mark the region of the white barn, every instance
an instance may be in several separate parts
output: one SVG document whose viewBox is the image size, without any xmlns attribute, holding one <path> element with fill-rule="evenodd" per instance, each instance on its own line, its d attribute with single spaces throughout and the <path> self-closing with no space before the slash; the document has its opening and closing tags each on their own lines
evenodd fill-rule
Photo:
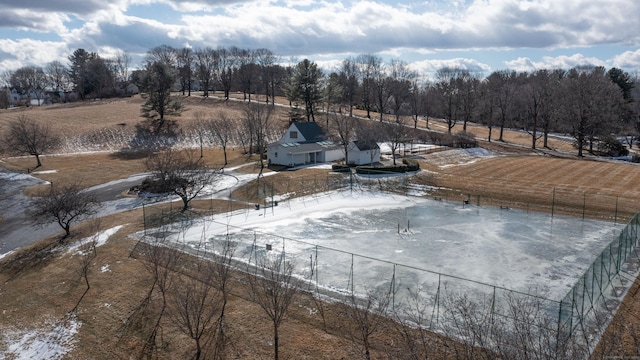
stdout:
<svg viewBox="0 0 640 360">
<path fill-rule="evenodd" d="M 267 158 L 270 165 L 294 166 L 308 164 L 312 164 L 336 161 L 345 158 L 341 147 L 328 140 L 320 126 L 315 122 L 293 122 L 278 142 L 269 144 L 267 148 Z"/>
</svg>

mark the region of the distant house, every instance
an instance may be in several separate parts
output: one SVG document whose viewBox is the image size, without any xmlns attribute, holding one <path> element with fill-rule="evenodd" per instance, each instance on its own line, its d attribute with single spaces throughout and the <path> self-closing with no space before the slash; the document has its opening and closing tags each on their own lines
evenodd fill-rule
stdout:
<svg viewBox="0 0 640 360">
<path fill-rule="evenodd" d="M 278 142 L 268 145 L 267 150 L 268 163 L 274 165 L 293 166 L 318 163 L 331 162 L 344 158 L 341 147 L 328 140 L 320 126 L 315 122 L 293 122 Z"/>
<path fill-rule="evenodd" d="M 351 142 L 348 147 L 348 161 L 350 165 L 369 165 L 380 162 L 380 148 L 375 141 L 360 141 L 356 140 Z"/>
</svg>

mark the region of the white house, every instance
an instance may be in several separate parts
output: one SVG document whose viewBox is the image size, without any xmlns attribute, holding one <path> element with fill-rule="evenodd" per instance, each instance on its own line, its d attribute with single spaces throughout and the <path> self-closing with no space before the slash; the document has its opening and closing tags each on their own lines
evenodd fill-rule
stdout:
<svg viewBox="0 0 640 360">
<path fill-rule="evenodd" d="M 380 148 L 375 141 L 360 141 L 356 140 L 351 142 L 348 147 L 348 161 L 350 165 L 369 165 L 374 164 L 380 162 Z"/>
<path fill-rule="evenodd" d="M 344 158 L 341 147 L 328 140 L 320 126 L 315 122 L 294 122 L 290 126 L 280 140 L 267 146 L 267 155 L 268 163 L 275 165 L 293 166 L 337 161 Z"/>
</svg>

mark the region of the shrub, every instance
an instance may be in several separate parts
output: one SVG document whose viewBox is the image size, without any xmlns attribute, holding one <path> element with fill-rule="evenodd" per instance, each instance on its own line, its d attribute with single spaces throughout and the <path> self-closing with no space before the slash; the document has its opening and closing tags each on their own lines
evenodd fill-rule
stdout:
<svg viewBox="0 0 640 360">
<path fill-rule="evenodd" d="M 461 131 L 463 132 L 458 132 L 455 136 L 455 143 L 456 147 L 463 148 L 472 148 L 477 146 L 477 142 L 473 133 L 467 132 Z"/>
<path fill-rule="evenodd" d="M 332 171 L 337 172 L 349 172 L 351 167 L 345 164 L 332 164 Z"/>
<path fill-rule="evenodd" d="M 367 166 L 356 166 L 356 174 L 372 175 L 390 173 L 403 173 L 407 171 L 407 165 L 397 165 L 395 166 L 381 166 L 377 167 Z"/>
<path fill-rule="evenodd" d="M 613 137 L 606 137 L 599 141 L 597 147 L 598 151 L 601 155 L 614 157 L 625 156 L 629 155 L 629 151 L 623 143 L 617 139 Z"/>
<path fill-rule="evenodd" d="M 402 160 L 403 164 L 407 166 L 407 170 L 405 171 L 417 171 L 420 169 L 420 165 L 418 161 L 413 159 L 406 159 L 406 158 Z"/>
</svg>

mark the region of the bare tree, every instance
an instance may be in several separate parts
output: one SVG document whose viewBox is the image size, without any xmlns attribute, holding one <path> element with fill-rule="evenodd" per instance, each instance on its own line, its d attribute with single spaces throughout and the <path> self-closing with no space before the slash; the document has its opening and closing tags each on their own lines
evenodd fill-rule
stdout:
<svg viewBox="0 0 640 360">
<path fill-rule="evenodd" d="M 195 111 L 194 114 L 194 122 L 191 128 L 198 138 L 200 150 L 200 158 L 204 157 L 203 149 L 204 147 L 204 140 L 207 134 L 209 129 L 208 122 L 206 118 L 207 116 L 204 111 Z"/>
<path fill-rule="evenodd" d="M 227 114 L 223 112 L 219 112 L 211 119 L 206 123 L 209 129 L 213 135 L 217 140 L 218 144 L 222 147 L 224 158 L 224 163 L 222 167 L 223 169 L 228 164 L 227 153 L 227 145 L 231 142 L 233 135 L 233 131 L 239 121 L 233 119 Z"/>
<path fill-rule="evenodd" d="M 458 340 L 459 346 L 453 347 L 453 353 L 456 359 L 491 359 L 495 356 L 490 350 L 493 319 L 491 310 L 491 304 L 486 301 L 477 302 L 465 294 L 459 295 L 449 294 L 444 296 L 440 303 L 443 310 L 441 312 L 441 330 L 447 337 Z"/>
<path fill-rule="evenodd" d="M 607 135 L 616 120 L 620 118 L 623 101 L 622 93 L 614 83 L 610 81 L 603 67 L 596 67 L 591 69 L 571 69 L 561 84 L 566 103 L 562 110 L 561 114 L 565 128 L 571 133 L 575 140 L 578 156 L 583 156 L 583 149 L 588 143 L 590 152 L 593 152 L 593 140 L 599 135 Z"/>
<path fill-rule="evenodd" d="M 221 314 L 223 305 L 223 297 L 221 292 L 216 286 L 214 264 L 210 261 L 199 257 L 188 262 L 185 266 L 186 275 L 179 281 L 174 281 L 175 285 L 169 294 L 170 316 L 174 323 L 182 333 L 186 335 L 194 341 L 196 349 L 192 359 L 199 360 L 203 354 L 203 345 L 215 337 L 216 328 L 214 324 Z"/>
<path fill-rule="evenodd" d="M 467 132 L 467 124 L 476 114 L 476 110 L 479 101 L 478 96 L 478 90 L 480 83 L 479 77 L 477 75 L 466 72 L 457 80 L 459 84 L 461 102 L 460 100 L 461 108 L 461 114 L 463 122 L 463 132 Z"/>
<path fill-rule="evenodd" d="M 402 341 L 403 353 L 411 360 L 428 359 L 438 350 L 435 349 L 442 345 L 438 340 L 438 336 L 428 330 L 433 324 L 433 316 L 429 299 L 428 300 L 421 290 L 419 288 L 415 290 L 408 289 L 409 294 L 405 306 L 399 307 L 393 311 L 394 326 Z M 433 300 L 437 301 L 437 297 Z"/>
<path fill-rule="evenodd" d="M 432 104 L 432 98 L 433 96 L 431 84 L 425 80 L 423 81 L 416 76 L 410 83 L 408 102 L 409 101 L 412 116 L 414 124 L 414 128 L 417 128 L 420 116 L 424 116 L 426 122 L 425 127 L 429 128 L 428 118 L 431 112 Z"/>
<path fill-rule="evenodd" d="M 379 73 L 382 65 L 382 59 L 378 56 L 367 54 L 357 55 L 355 62 L 358 70 L 357 75 L 360 85 L 360 103 L 367 113 L 366 117 L 371 118 L 370 113 L 375 103 L 375 88 L 374 84 L 375 80 L 375 75 Z"/>
<path fill-rule="evenodd" d="M 197 49 L 195 52 L 195 61 L 196 72 L 199 78 L 202 88 L 204 97 L 209 97 L 209 91 L 212 87 L 212 82 L 214 78 L 214 73 L 217 66 L 217 52 L 211 48 L 207 47 L 203 49 Z"/>
<path fill-rule="evenodd" d="M 5 146 L 8 151 L 20 154 L 26 154 L 35 156 L 37 163 L 36 168 L 42 166 L 40 156 L 44 153 L 56 147 L 60 141 L 59 137 L 51 130 L 49 126 L 40 124 L 24 115 L 20 115 L 16 120 L 10 122 L 8 131 L 6 132 L 4 140 Z"/>
<path fill-rule="evenodd" d="M 255 148 L 250 150 L 250 155 L 254 149 L 259 156 L 260 170 L 258 177 L 259 179 L 262 175 L 265 165 L 263 155 L 270 139 L 271 121 L 272 108 L 256 104 L 249 104 L 245 109 L 245 116 L 243 122 L 248 133 L 253 134 L 253 138 L 250 142 L 250 148 L 253 146 Z"/>
<path fill-rule="evenodd" d="M 231 48 L 234 52 L 233 56 L 236 58 L 238 67 L 237 70 L 239 83 L 243 92 L 244 100 L 250 103 L 251 101 L 251 95 L 253 88 L 256 75 L 258 72 L 258 67 L 256 64 L 256 51 L 245 49 Z"/>
<path fill-rule="evenodd" d="M 236 248 L 236 244 L 228 239 L 226 239 L 221 243 L 219 248 L 214 247 L 214 262 L 213 267 L 215 284 L 222 297 L 219 315 L 216 324 L 216 334 L 214 348 L 215 349 L 214 358 L 223 358 L 226 351 L 227 338 L 225 330 L 225 312 L 233 286 L 232 279 L 232 263 Z"/>
<path fill-rule="evenodd" d="M 255 50 L 256 63 L 259 67 L 259 70 L 261 75 L 262 85 L 264 86 L 265 94 L 265 103 L 269 103 L 269 97 L 271 96 L 272 100 L 272 104 L 275 104 L 275 90 L 274 86 L 275 82 L 274 75 L 275 77 L 275 65 L 277 58 L 275 54 L 271 50 L 264 48 L 260 48 Z"/>
<path fill-rule="evenodd" d="M 357 121 L 353 118 L 343 115 L 334 113 L 330 115 L 331 122 L 330 123 L 331 136 L 335 139 L 337 144 L 341 145 L 345 158 L 345 164 L 349 165 L 349 147 L 351 143 L 355 138 L 356 128 Z"/>
<path fill-rule="evenodd" d="M 489 75 L 486 80 L 487 82 L 487 93 L 495 110 L 491 112 L 498 116 L 498 125 L 500 126 L 499 141 L 503 141 L 504 128 L 506 127 L 510 119 L 509 116 L 512 110 L 516 84 L 515 86 L 516 73 L 513 71 L 497 71 Z"/>
<path fill-rule="evenodd" d="M 11 85 L 19 92 L 27 96 L 27 106 L 30 105 L 31 97 L 35 96 L 39 105 L 44 96 L 44 91 L 47 84 L 47 77 L 44 71 L 41 67 L 30 66 L 26 66 L 16 70 L 12 74 L 10 81 Z"/>
<path fill-rule="evenodd" d="M 145 268 L 151 277 L 150 281 L 151 285 L 148 292 L 125 322 L 125 327 L 141 328 L 144 339 L 144 343 L 141 352 L 141 357 L 152 358 L 158 349 L 158 337 L 162 332 L 162 321 L 168 308 L 168 297 L 173 284 L 173 279 L 172 274 L 179 259 L 179 251 L 172 248 L 165 236 L 166 234 L 161 228 L 159 233 L 150 243 L 146 244 L 146 248 L 143 254 Z M 158 307 L 153 301 L 153 294 L 159 291 L 160 299 L 160 303 Z"/>
<path fill-rule="evenodd" d="M 227 49 L 221 47 L 217 49 L 218 59 L 218 67 L 215 73 L 217 77 L 217 80 L 221 86 L 224 93 L 224 97 L 227 101 L 229 98 L 231 87 L 234 79 L 234 75 L 237 69 L 238 59 L 236 55 L 239 50 L 234 47 Z"/>
<path fill-rule="evenodd" d="M 390 85 L 389 92 L 391 104 L 390 105 L 397 121 L 399 121 L 401 115 L 409 113 L 407 109 L 412 96 L 412 89 L 418 76 L 417 73 L 409 68 L 406 62 L 399 60 L 392 60 L 390 68 Z"/>
<path fill-rule="evenodd" d="M 351 294 L 348 299 L 347 315 L 352 325 L 351 334 L 354 340 L 361 344 L 364 357 L 367 360 L 371 360 L 372 339 L 373 335 L 380 331 L 382 326 L 387 320 L 388 312 L 392 297 L 392 290 L 391 286 L 387 289 L 368 290 L 363 298 L 358 297 L 355 293 Z"/>
<path fill-rule="evenodd" d="M 352 117 L 353 115 L 353 107 L 355 106 L 356 98 L 358 90 L 358 66 L 355 59 L 350 58 L 343 61 L 339 74 L 340 83 L 339 81 L 340 88 L 343 92 L 343 99 L 347 104 L 349 108 L 349 116 Z"/>
<path fill-rule="evenodd" d="M 440 113 L 447 123 L 449 135 L 457 122 L 462 109 L 463 87 L 464 79 L 470 75 L 466 69 L 445 67 L 438 70 L 436 76 L 435 90 L 439 98 L 440 108 Z"/>
<path fill-rule="evenodd" d="M 278 330 L 280 326 L 286 318 L 287 312 L 297 293 L 297 289 L 293 283 L 293 264 L 285 261 L 284 257 L 281 253 L 277 258 L 271 259 L 264 257 L 260 259 L 255 273 L 248 276 L 250 289 L 250 293 L 252 300 L 262 308 L 272 322 L 274 334 L 274 359 L 277 360 L 279 352 L 279 341 Z"/>
<path fill-rule="evenodd" d="M 69 85 L 68 69 L 60 62 L 56 60 L 51 62 L 47 64 L 45 68 L 45 72 L 47 76 L 48 81 L 48 85 L 56 91 L 66 90 Z"/>
<path fill-rule="evenodd" d="M 202 159 L 194 155 L 193 151 L 187 150 L 177 151 L 170 148 L 152 156 L 148 159 L 146 164 L 148 169 L 153 172 L 153 176 L 151 180 L 147 182 L 151 191 L 164 192 L 171 192 L 180 197 L 183 202 L 182 213 L 188 209 L 190 201 L 199 195 L 212 180 L 216 176 L 215 172 L 208 170 Z"/>
<path fill-rule="evenodd" d="M 72 314 L 76 311 L 82 300 L 90 290 L 90 284 L 89 280 L 90 266 L 97 256 L 96 247 L 99 235 L 100 224 L 99 220 L 94 220 L 89 229 L 95 234 L 81 241 L 77 251 L 80 257 L 79 259 L 80 267 L 78 271 L 79 276 L 84 280 L 86 287 L 84 292 L 74 307 L 71 311 Z"/>
<path fill-rule="evenodd" d="M 381 122 L 389 104 L 391 96 L 392 81 L 388 74 L 387 65 L 380 61 L 375 68 L 373 68 L 372 78 L 373 94 L 375 106 L 379 114 L 379 119 Z"/>
<path fill-rule="evenodd" d="M 94 195 L 82 190 L 76 183 L 72 183 L 62 185 L 52 184 L 47 191 L 34 199 L 28 213 L 31 216 L 33 224 L 41 226 L 55 221 L 66 233 L 60 240 L 62 243 L 70 234 L 70 230 L 71 224 L 86 218 L 96 213 L 97 209 L 97 201 Z"/>
<path fill-rule="evenodd" d="M 401 145 L 406 143 L 408 140 L 409 132 L 406 126 L 400 121 L 394 122 L 383 123 L 383 133 L 385 134 L 385 138 L 389 143 L 392 152 L 393 164 L 396 165 L 396 153 L 399 149 Z"/>
<path fill-rule="evenodd" d="M 186 91 L 187 96 L 191 96 L 191 91 L 194 63 L 194 55 L 193 50 L 189 47 L 185 47 L 177 50 L 177 66 L 180 82 L 182 94 L 184 96 Z"/>
</svg>

